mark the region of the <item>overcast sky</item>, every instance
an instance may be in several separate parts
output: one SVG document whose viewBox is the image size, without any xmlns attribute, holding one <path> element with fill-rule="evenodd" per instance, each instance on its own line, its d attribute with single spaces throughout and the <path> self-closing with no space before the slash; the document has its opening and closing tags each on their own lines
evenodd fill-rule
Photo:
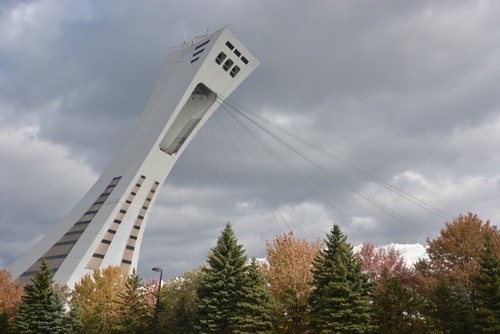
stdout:
<svg viewBox="0 0 500 334">
<path fill-rule="evenodd" d="M 261 60 L 261 66 L 228 98 L 239 106 L 236 110 L 221 107 L 202 129 L 179 160 L 162 189 L 145 231 L 138 270 L 143 277 L 152 276 L 151 267 L 160 266 L 168 275 L 180 274 L 202 264 L 226 222 L 231 222 L 248 256 L 265 257 L 265 242 L 292 229 L 300 238 L 323 238 L 336 221 L 352 243 L 422 243 L 438 235 L 445 222 L 469 210 L 496 225 L 500 220 L 500 1 L 294 1 L 286 0 L 264 1 L 138 1 L 62 0 L 0 1 L 0 261 L 0 268 L 7 266 L 37 242 L 77 203 L 108 165 L 128 135 L 151 94 L 166 54 L 186 39 L 229 24 L 240 40 Z M 238 112 L 262 117 L 317 147 L 320 152 L 267 124 L 278 139 L 266 135 L 261 128 L 245 121 Z M 375 180 L 386 182 L 426 203 L 419 206 L 379 185 Z M 422 208 L 425 204 L 441 210 L 438 215 Z"/>
</svg>

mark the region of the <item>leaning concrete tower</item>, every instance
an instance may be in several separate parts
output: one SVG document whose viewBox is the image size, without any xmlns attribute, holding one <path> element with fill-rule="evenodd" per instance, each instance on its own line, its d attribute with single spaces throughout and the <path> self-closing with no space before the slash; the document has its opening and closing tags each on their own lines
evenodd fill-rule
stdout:
<svg viewBox="0 0 500 334">
<path fill-rule="evenodd" d="M 136 126 L 113 161 L 89 191 L 58 225 L 26 254 L 8 268 L 14 277 L 25 283 L 36 273 L 43 257 L 54 271 L 54 281 L 72 287 L 85 273 L 111 265 L 119 265 L 126 276 L 137 265 L 142 237 L 152 208 L 163 183 L 177 160 L 194 136 L 217 108 L 221 98 L 226 98 L 260 63 L 226 27 L 214 33 L 196 38 L 190 43 L 183 43 L 179 49 L 168 54 L 157 84 Z"/>
</svg>

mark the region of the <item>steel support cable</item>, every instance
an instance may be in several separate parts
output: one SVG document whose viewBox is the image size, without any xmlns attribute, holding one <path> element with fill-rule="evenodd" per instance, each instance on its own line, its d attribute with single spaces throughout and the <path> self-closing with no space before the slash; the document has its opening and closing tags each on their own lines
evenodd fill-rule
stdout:
<svg viewBox="0 0 500 334">
<path fill-rule="evenodd" d="M 363 176 L 373 181 L 384 188 L 407 200 L 425 210 L 441 218 L 446 219 L 452 217 L 450 214 L 425 202 L 382 180 L 357 167 L 338 157 L 324 150 L 286 130 L 258 115 L 249 111 L 248 112 L 255 117 L 293 138 L 307 146 L 354 171 Z"/>
<path fill-rule="evenodd" d="M 280 127 L 272 122 L 242 107 L 231 101 L 225 99 L 224 101 L 235 108 L 243 110 L 263 122 L 298 141 L 310 148 L 361 175 L 371 180 L 380 186 L 403 198 L 421 208 L 443 219 L 447 219 L 452 218 L 452 215 L 398 188 L 374 176 L 360 168 L 326 151 L 285 129 Z"/>
<path fill-rule="evenodd" d="M 337 177 L 345 186 L 349 188 L 355 193 L 378 209 L 382 212 L 396 220 L 401 220 L 419 230 L 427 235 L 431 235 L 427 231 L 418 225 L 382 203 L 360 189 L 334 172 L 323 167 L 318 164 L 313 160 L 276 135 L 253 120 L 236 108 L 230 105 L 236 112 L 253 124 L 295 153 L 327 175 Z"/>
<path fill-rule="evenodd" d="M 377 238 L 356 223 L 350 218 L 341 210 L 335 207 L 328 202 L 320 192 L 311 185 L 303 178 L 281 158 L 269 146 L 261 140 L 257 139 L 259 138 L 254 131 L 251 130 L 248 126 L 237 119 L 233 113 L 228 112 L 229 115 L 244 129 L 269 153 L 290 173 L 296 178 L 315 195 L 319 198 L 325 207 L 329 209 L 329 211 L 341 221 L 350 229 L 352 230 L 351 225 L 360 233 L 365 236 L 369 240 L 376 241 Z M 261 130 L 263 129 L 259 127 Z"/>
<path fill-rule="evenodd" d="M 365 230 L 362 226 L 360 226 L 355 222 L 346 214 L 343 211 L 329 203 L 319 191 L 311 185 L 293 169 L 271 149 L 268 145 L 261 141 L 258 143 L 263 147 L 293 176 L 297 179 L 312 193 L 320 199 L 321 203 L 341 222 L 348 228 L 352 231 L 355 229 L 366 238 L 370 240 L 376 241 L 376 237 L 370 233 Z M 244 129 L 248 132 L 255 135 L 254 138 L 259 138 L 245 125 L 237 120 Z M 235 115 L 230 114 L 232 118 Z"/>
<path fill-rule="evenodd" d="M 284 145 L 307 161 L 315 167 L 324 173 L 329 176 L 336 177 L 346 187 L 352 190 L 356 194 L 376 208 L 388 216 L 392 218 L 396 221 L 402 221 L 412 226 L 416 229 L 422 232 L 428 236 L 430 235 L 428 232 L 417 224 L 400 214 L 386 205 L 382 203 L 372 196 L 363 191 L 359 188 L 332 170 L 323 167 L 307 156 L 296 149 L 291 145 L 271 132 L 268 132 L 268 134 L 280 142 Z M 262 130 L 267 132 L 268 130 L 262 128 Z M 257 126 L 260 126 L 256 123 L 253 123 Z M 253 120 L 248 119 L 249 121 Z M 246 116 L 242 115 L 244 117 Z"/>
<path fill-rule="evenodd" d="M 224 174 L 223 169 L 221 165 L 221 160 L 216 158 L 213 154 L 208 154 L 208 158 L 213 166 L 217 169 L 217 173 L 219 177 L 223 189 L 228 190 L 227 182 L 227 178 Z M 215 131 L 207 131 L 210 135 L 203 143 L 209 147 L 213 148 L 217 148 L 218 142 L 215 135 Z M 216 202 L 215 208 L 216 206 L 217 215 L 222 217 L 224 210 L 220 202 Z M 205 125 L 213 126 L 216 129 L 215 125 L 210 123 Z M 216 193 L 214 190 L 213 194 L 214 198 L 218 195 Z M 205 156 L 207 151 L 205 148 Z"/>
<path fill-rule="evenodd" d="M 219 176 L 222 187 L 227 189 L 226 182 L 226 178 L 225 178 L 220 165 L 220 161 L 218 159 L 214 159 L 212 154 L 211 156 L 209 153 L 208 158 L 206 153 L 207 147 L 214 147 L 218 143 L 214 138 L 213 131 L 208 131 L 211 125 L 207 122 L 205 126 L 202 126 L 200 130 L 197 135 L 199 135 L 201 140 L 197 140 L 199 150 L 198 157 L 205 157 L 206 162 L 210 163 L 217 168 L 217 172 Z M 223 211 L 222 206 L 217 202 L 213 209 L 216 215 L 222 217 L 222 213 Z M 206 188 L 202 191 L 206 194 L 202 196 L 217 196 L 217 192 L 210 188 Z M 196 177 L 197 184 L 200 185 L 199 177 L 202 177 L 198 175 L 199 170 L 198 167 L 201 164 L 194 164 L 197 172 Z M 208 95 L 210 91 L 201 87 L 199 87 L 202 92 Z"/>
<path fill-rule="evenodd" d="M 215 118 L 218 122 L 220 126 L 223 130 L 224 135 L 238 154 L 240 156 L 243 158 L 243 153 L 239 148 L 234 141 L 227 128 L 222 121 L 222 120 L 217 117 L 220 113 L 217 113 L 213 116 L 217 116 Z M 291 231 L 292 229 L 280 212 L 277 206 L 273 203 L 272 205 L 278 214 L 281 219 L 289 230 Z M 253 169 L 251 169 L 251 172 L 255 178 L 256 179 L 257 179 Z M 256 220 L 255 215 L 252 210 L 252 214 Z M 224 105 L 222 105 L 222 108 L 225 109 Z M 243 136 L 240 138 L 244 140 Z M 260 161 L 257 158 L 256 161 Z M 250 145 L 247 146 L 250 148 Z"/>
<path fill-rule="evenodd" d="M 233 140 L 232 136 L 229 135 L 229 131 L 226 128 L 222 122 L 220 122 L 221 125 L 225 132 L 226 136 L 240 156 L 243 157 L 243 154 L 239 148 Z M 292 229 L 288 223 L 279 210 L 277 205 L 276 204 L 271 202 L 278 215 L 284 223 L 288 229 L 289 230 L 291 231 Z M 247 141 L 245 136 L 240 136 L 240 139 L 246 143 L 249 149 L 250 150 L 252 146 Z M 222 107 L 226 112 L 227 113 L 228 112 L 226 108 L 225 109 L 225 104 L 219 103 L 219 106 L 223 106 Z M 257 178 L 255 174 L 255 172 L 252 168 L 251 172 L 254 176 L 256 180 Z M 256 161 L 260 161 L 259 159 L 255 159 Z M 257 154 L 254 155 L 257 157 Z M 220 101 L 222 100 L 217 100 Z"/>
<path fill-rule="evenodd" d="M 216 113 L 215 115 L 214 113 L 214 119 L 218 124 L 220 128 L 222 128 L 224 136 L 228 141 L 231 145 L 231 146 L 236 152 L 239 156 L 243 156 L 242 152 L 238 146 L 234 141 L 232 136 L 230 135 L 229 131 L 226 126 L 223 122 L 219 117 L 220 113 Z M 252 209 L 251 213 L 254 219 L 257 219 Z M 219 100 L 216 101 L 219 102 Z M 220 107 L 220 102 L 219 105 Z"/>
<path fill-rule="evenodd" d="M 221 165 L 221 160 L 215 157 L 211 154 L 207 154 L 210 158 L 210 160 L 217 169 L 217 172 L 222 184 L 222 188 L 226 191 L 229 189 L 226 176 L 224 174 L 223 169 Z M 210 133 L 209 140 L 207 142 L 209 147 L 217 147 L 218 143 L 218 142 L 215 137 L 214 132 L 215 131 L 207 131 Z M 224 212 L 222 203 L 217 202 L 217 214 L 222 217 L 222 212 Z"/>
<path fill-rule="evenodd" d="M 284 141 L 280 138 L 269 132 L 265 129 L 261 128 L 262 131 L 264 131 L 288 148 L 318 169 L 327 175 L 337 177 L 346 187 L 351 189 L 353 192 L 378 209 L 382 212 L 396 220 L 401 220 L 419 230 L 427 235 L 431 235 L 418 225 L 414 223 L 397 212 L 377 200 L 373 197 L 367 194 L 357 187 L 351 183 L 341 177 L 336 173 L 330 170 L 324 168 L 302 153 Z M 256 123 L 252 123 L 255 125 L 260 128 L 260 126 Z M 248 119 L 250 122 L 252 121 Z M 245 117 L 244 115 L 241 116 Z"/>
</svg>

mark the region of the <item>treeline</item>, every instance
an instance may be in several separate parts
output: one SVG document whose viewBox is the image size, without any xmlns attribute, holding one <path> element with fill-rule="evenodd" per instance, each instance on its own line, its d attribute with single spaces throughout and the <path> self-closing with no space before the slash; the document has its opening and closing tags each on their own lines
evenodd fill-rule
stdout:
<svg viewBox="0 0 500 334">
<path fill-rule="evenodd" d="M 334 225 L 324 240 L 308 241 L 296 238 L 292 232 L 278 236 L 266 245 L 266 261 L 248 259 L 230 224 L 226 225 L 208 256 L 206 264 L 179 277 L 169 279 L 162 284 L 156 326 L 156 333 L 468 333 L 500 333 L 500 233 L 497 227 L 481 220 L 477 215 L 470 213 L 458 217 L 446 224 L 437 238 L 428 240 L 427 257 L 410 266 L 394 248 L 384 249 L 365 243 L 356 254 L 338 225 Z M 147 333 L 152 331 L 158 287 L 158 281 L 143 282 L 135 272 L 124 279 L 118 267 L 109 267 L 85 276 L 72 290 L 54 284 L 51 269 L 43 262 L 41 269 L 24 288 L 12 280 L 7 270 L 0 270 L 0 333 Z"/>
</svg>

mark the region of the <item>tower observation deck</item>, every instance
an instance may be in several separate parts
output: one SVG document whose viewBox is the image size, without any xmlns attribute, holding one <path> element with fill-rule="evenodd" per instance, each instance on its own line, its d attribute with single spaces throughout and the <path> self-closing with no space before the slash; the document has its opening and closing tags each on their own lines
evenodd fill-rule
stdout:
<svg viewBox="0 0 500 334">
<path fill-rule="evenodd" d="M 54 281 L 72 287 L 85 274 L 110 265 L 120 266 L 123 274 L 128 275 L 137 265 L 140 247 L 147 221 L 159 192 L 174 164 L 198 131 L 218 107 L 217 97 L 227 97 L 260 63 L 226 27 L 209 35 L 198 37 L 191 43 L 185 43 L 177 50 L 170 52 L 167 56 L 156 86 L 128 140 L 102 175 L 72 210 L 42 239 L 28 252 L 8 267 L 14 278 L 18 278 L 23 283 L 27 283 L 39 269 L 42 259 L 45 259 L 54 272 Z"/>
</svg>

